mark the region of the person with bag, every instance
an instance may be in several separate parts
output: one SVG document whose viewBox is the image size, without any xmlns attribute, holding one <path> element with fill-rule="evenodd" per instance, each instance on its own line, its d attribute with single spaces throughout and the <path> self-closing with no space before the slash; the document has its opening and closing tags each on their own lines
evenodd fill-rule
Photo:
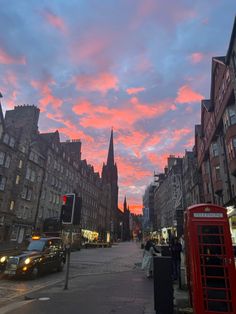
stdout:
<svg viewBox="0 0 236 314">
<path fill-rule="evenodd" d="M 147 278 L 151 278 L 153 275 L 153 256 L 160 252 L 155 248 L 155 246 L 153 242 L 149 237 L 144 247 L 142 265 L 142 270 L 145 270 Z"/>
</svg>

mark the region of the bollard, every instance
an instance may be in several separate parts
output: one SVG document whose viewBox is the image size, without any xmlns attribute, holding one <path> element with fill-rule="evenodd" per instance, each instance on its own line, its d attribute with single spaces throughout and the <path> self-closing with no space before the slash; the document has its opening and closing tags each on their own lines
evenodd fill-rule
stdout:
<svg viewBox="0 0 236 314">
<path fill-rule="evenodd" d="M 173 302 L 173 295 L 172 272 L 172 262 L 171 257 L 164 256 L 158 257 L 153 257 L 153 267 L 154 273 L 153 271 L 154 281 L 154 308 L 157 314 L 173 314 L 174 305 Z"/>
</svg>

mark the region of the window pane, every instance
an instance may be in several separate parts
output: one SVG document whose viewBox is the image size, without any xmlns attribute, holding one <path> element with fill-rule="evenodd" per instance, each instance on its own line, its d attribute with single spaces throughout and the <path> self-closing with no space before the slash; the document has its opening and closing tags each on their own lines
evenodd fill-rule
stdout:
<svg viewBox="0 0 236 314">
<path fill-rule="evenodd" d="M 3 165 L 4 164 L 4 160 L 5 154 L 4 152 L 0 152 L 0 165 Z"/>
<path fill-rule="evenodd" d="M 9 156 L 6 157 L 5 166 L 7 168 L 11 167 L 10 166 L 11 157 Z"/>
</svg>

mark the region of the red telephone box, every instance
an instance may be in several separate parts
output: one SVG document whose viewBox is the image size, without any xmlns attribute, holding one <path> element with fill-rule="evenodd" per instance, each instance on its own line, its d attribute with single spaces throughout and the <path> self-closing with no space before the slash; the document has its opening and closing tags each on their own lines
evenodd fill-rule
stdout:
<svg viewBox="0 0 236 314">
<path fill-rule="evenodd" d="M 186 255 L 187 277 L 188 281 L 191 301 L 193 308 L 195 314 L 218 314 L 227 313 L 236 314 L 236 274 L 233 250 L 231 237 L 226 209 L 217 205 L 209 204 L 199 204 L 187 208 L 185 215 L 185 225 Z"/>
</svg>

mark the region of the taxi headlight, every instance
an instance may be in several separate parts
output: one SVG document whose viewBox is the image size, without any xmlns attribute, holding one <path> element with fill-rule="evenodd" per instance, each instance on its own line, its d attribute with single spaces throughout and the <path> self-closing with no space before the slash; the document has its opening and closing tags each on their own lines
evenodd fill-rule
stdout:
<svg viewBox="0 0 236 314">
<path fill-rule="evenodd" d="M 30 262 L 32 260 L 30 258 L 26 258 L 24 262 L 27 266 Z"/>
<path fill-rule="evenodd" d="M 3 256 L 0 258 L 0 262 L 3 263 L 6 261 L 7 257 L 5 256 Z"/>
</svg>

